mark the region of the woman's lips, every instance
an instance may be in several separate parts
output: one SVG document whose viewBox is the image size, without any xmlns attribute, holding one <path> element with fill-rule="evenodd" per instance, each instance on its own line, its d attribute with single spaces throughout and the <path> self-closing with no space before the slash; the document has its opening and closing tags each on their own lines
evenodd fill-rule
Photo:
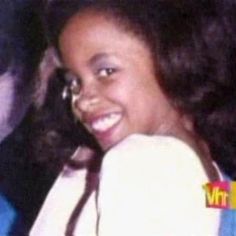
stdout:
<svg viewBox="0 0 236 236">
<path fill-rule="evenodd" d="M 87 119 L 86 126 L 89 127 L 89 130 L 96 135 L 96 134 L 100 134 L 108 132 L 111 129 L 120 122 L 120 121 L 122 117 L 122 113 L 118 112 L 113 112 L 104 115 L 100 115 L 95 117 Z"/>
</svg>

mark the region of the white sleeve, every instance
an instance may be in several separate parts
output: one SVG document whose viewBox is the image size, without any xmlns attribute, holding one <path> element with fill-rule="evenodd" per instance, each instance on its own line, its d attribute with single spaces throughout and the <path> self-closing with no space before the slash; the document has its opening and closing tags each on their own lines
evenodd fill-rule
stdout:
<svg viewBox="0 0 236 236">
<path fill-rule="evenodd" d="M 219 210 L 206 208 L 205 205 L 205 196 L 202 185 L 209 181 L 196 153 L 188 146 L 181 141 L 170 137 L 151 137 L 140 135 L 132 135 L 113 149 L 109 151 L 104 158 L 99 191 L 98 202 L 100 214 L 99 229 L 99 236 L 106 236 L 126 235 L 171 236 L 210 236 L 217 235 L 219 220 Z"/>
<path fill-rule="evenodd" d="M 76 205 L 78 201 L 81 197 L 84 191 L 86 172 L 85 170 L 70 170 L 68 173 L 66 166 L 57 179 L 49 193 L 32 228 L 30 232 L 30 236 L 64 236 L 65 234 L 66 226 L 68 222 L 72 212 Z M 76 235 L 85 236 L 89 236 L 94 235 L 96 220 L 95 207 L 95 201 L 88 199 L 88 206 L 83 213 L 83 219 L 79 221 L 79 225 L 78 229 L 80 233 L 78 235 L 76 230 Z"/>
</svg>

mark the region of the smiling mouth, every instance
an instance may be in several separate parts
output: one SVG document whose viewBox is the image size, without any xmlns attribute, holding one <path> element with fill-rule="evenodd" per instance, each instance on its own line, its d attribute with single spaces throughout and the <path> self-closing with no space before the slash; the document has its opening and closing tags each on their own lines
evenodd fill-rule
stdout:
<svg viewBox="0 0 236 236">
<path fill-rule="evenodd" d="M 120 122 L 121 118 L 122 118 L 122 114 L 120 113 L 108 113 L 110 114 L 100 116 L 100 117 L 93 119 L 90 123 L 89 121 L 89 126 L 92 132 L 96 134 L 97 133 L 104 133 L 111 129 L 113 127 Z"/>
</svg>

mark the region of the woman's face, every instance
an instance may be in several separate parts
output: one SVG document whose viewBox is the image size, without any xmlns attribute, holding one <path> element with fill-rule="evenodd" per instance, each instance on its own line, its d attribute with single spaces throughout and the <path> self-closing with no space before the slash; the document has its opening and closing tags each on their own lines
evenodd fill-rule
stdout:
<svg viewBox="0 0 236 236">
<path fill-rule="evenodd" d="M 80 92 L 76 88 L 72 98 L 72 107 L 75 115 L 96 138 L 103 149 L 106 150 L 129 135 L 134 133 L 151 134 L 166 134 L 171 133 L 170 130 L 177 125 L 179 116 L 175 109 L 171 106 L 168 100 L 158 84 L 158 79 L 155 74 L 151 54 L 149 49 L 143 41 L 133 34 L 124 30 L 113 21 L 109 20 L 100 14 L 88 13 L 88 12 L 72 17 L 65 27 L 59 39 L 59 45 L 65 67 L 76 76 L 80 85 Z"/>
</svg>

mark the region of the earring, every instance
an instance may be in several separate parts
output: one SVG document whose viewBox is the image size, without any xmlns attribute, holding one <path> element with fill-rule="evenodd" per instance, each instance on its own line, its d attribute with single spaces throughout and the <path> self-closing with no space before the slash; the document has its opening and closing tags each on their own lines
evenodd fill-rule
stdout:
<svg viewBox="0 0 236 236">
<path fill-rule="evenodd" d="M 62 99 L 65 100 L 69 98 L 70 96 L 70 90 L 68 86 L 66 86 L 63 88 L 62 95 Z"/>
<path fill-rule="evenodd" d="M 76 79 L 74 79 L 71 81 L 70 90 L 73 95 L 79 95 L 80 94 L 81 86 L 80 82 Z"/>
</svg>

